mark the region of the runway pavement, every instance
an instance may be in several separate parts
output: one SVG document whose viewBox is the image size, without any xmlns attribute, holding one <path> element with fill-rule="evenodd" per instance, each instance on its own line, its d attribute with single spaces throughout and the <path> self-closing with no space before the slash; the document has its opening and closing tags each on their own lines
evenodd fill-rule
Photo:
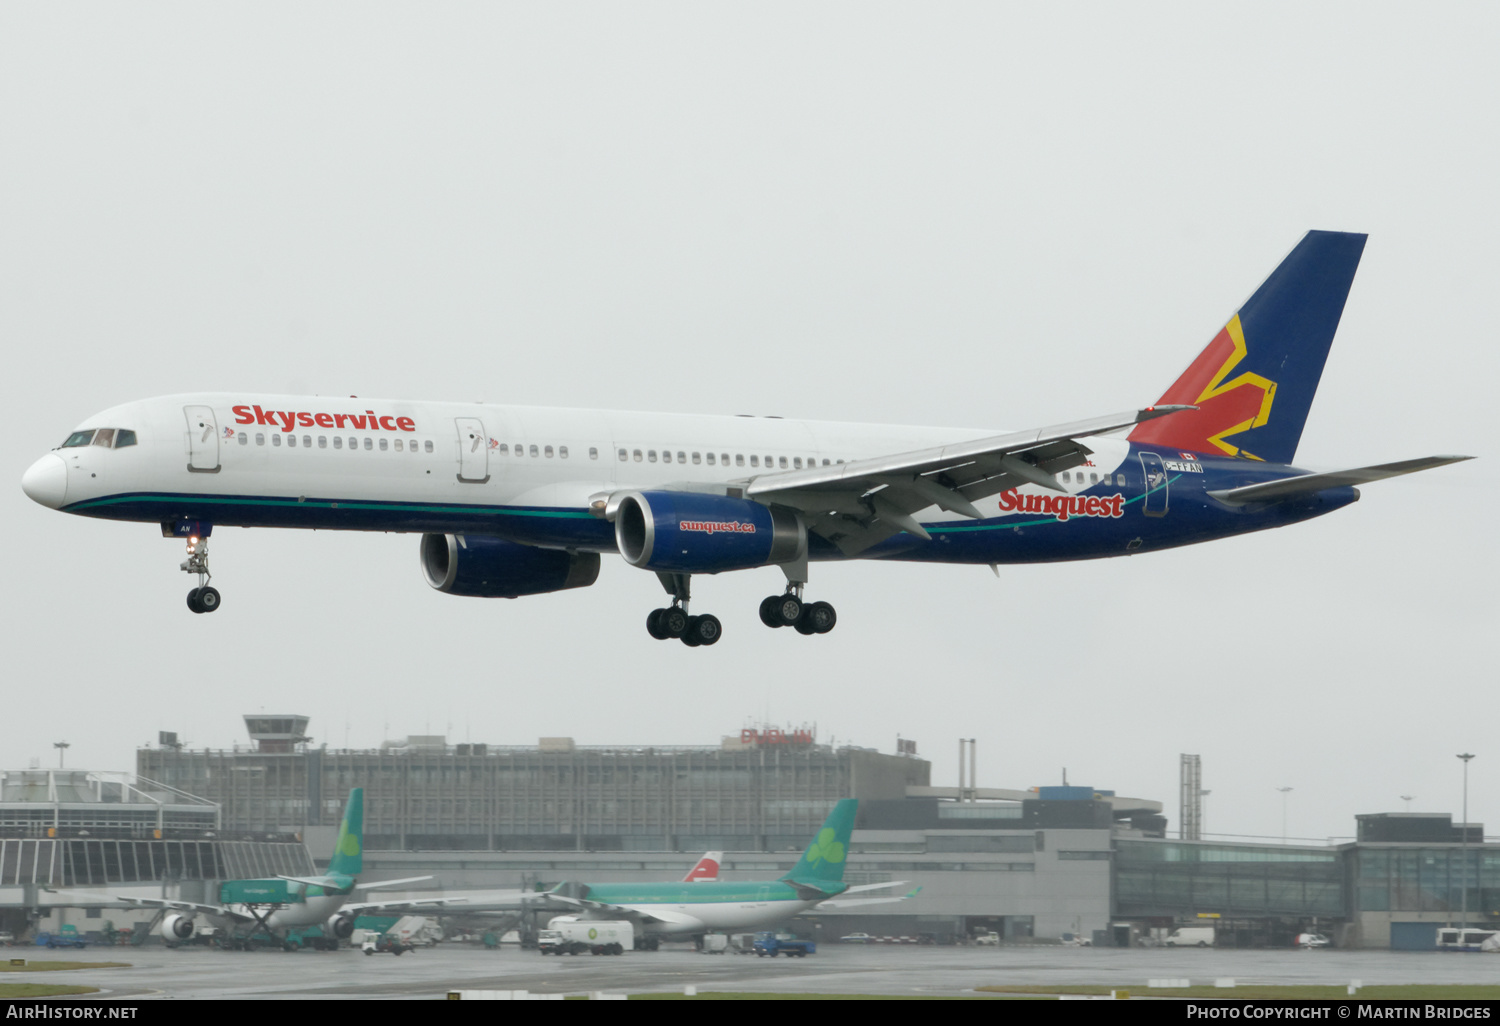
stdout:
<svg viewBox="0 0 1500 1026">
<path fill-rule="evenodd" d="M 442 945 L 401 955 L 365 955 L 356 949 L 333 952 L 224 952 L 203 948 L 103 948 L 74 952 L 48 952 L 33 948 L 5 950 L 9 957 L 131 962 L 131 968 L 4 974 L 0 981 L 81 984 L 102 987 L 99 997 L 153 1000 L 231 998 L 440 999 L 451 990 L 485 989 L 559 993 L 680 991 L 687 983 L 705 991 L 906 995 L 969 995 L 976 986 L 994 984 L 1097 984 L 1143 991 L 1148 978 L 1187 977 L 1197 984 L 1233 976 L 1239 983 L 1325 984 L 1472 983 L 1493 983 L 1500 974 L 1500 956 L 1429 953 L 1184 949 L 1117 950 L 1044 946 L 981 948 L 825 945 L 814 956 L 798 959 L 699 954 L 682 946 L 615 956 L 546 956 L 509 947 L 497 951 L 461 945 Z"/>
</svg>

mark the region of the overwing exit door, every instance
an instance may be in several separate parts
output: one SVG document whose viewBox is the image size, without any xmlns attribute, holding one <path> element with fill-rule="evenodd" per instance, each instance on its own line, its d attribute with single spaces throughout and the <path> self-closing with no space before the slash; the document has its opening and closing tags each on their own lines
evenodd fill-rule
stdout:
<svg viewBox="0 0 1500 1026">
<path fill-rule="evenodd" d="M 184 410 L 187 428 L 188 460 L 187 469 L 193 473 L 217 473 L 220 469 L 218 428 L 213 408 L 206 406 L 186 406 Z"/>
<path fill-rule="evenodd" d="M 460 456 L 459 481 L 467 483 L 484 483 L 489 480 L 488 465 L 488 436 L 481 421 L 476 418 L 456 418 L 456 424 Z"/>
</svg>

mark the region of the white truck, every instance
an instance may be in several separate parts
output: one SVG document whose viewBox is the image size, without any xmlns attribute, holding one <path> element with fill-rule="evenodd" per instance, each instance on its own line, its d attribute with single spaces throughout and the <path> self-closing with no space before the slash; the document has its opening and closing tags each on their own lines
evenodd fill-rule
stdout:
<svg viewBox="0 0 1500 1026">
<path fill-rule="evenodd" d="M 1215 946 L 1215 928 L 1210 926 L 1191 926 L 1189 927 L 1180 927 L 1171 931 L 1163 942 L 1166 947 L 1188 946 L 1205 947 Z"/>
<path fill-rule="evenodd" d="M 555 918 L 548 923 L 548 928 L 538 932 L 537 945 L 541 954 L 574 955 L 587 951 L 595 955 L 618 955 L 634 947 L 634 928 L 630 921 L 581 920 L 571 916 Z"/>
</svg>

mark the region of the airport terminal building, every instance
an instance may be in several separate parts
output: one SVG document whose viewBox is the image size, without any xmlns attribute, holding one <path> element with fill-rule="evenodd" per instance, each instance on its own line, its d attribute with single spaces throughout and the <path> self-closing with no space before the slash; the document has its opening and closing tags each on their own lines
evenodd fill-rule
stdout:
<svg viewBox="0 0 1500 1026">
<path fill-rule="evenodd" d="M 1500 930 L 1500 844 L 1485 844 L 1482 827 L 1432 813 L 1357 816 L 1357 840 L 1335 847 L 1170 838 L 1161 803 L 1088 787 L 993 788 L 932 786 L 929 763 L 915 756 L 819 743 L 809 730 L 745 730 L 708 747 L 586 747 L 555 737 L 531 746 L 450 745 L 438 737 L 409 737 L 366 752 L 312 746 L 305 716 L 248 716 L 251 745 L 231 750 L 188 750 L 171 742 L 139 750 L 135 775 L 59 769 L 0 772 L 0 930 L 58 921 L 65 891 L 128 891 L 200 900 L 213 897 L 219 880 L 310 874 L 330 853 L 348 790 L 365 787 L 366 878 L 431 876 L 434 892 L 546 887 L 563 882 L 663 882 L 680 878 L 704 850 L 724 851 L 723 879 L 768 879 L 789 872 L 837 799 L 861 799 L 844 873 L 851 884 L 889 883 L 916 894 L 900 902 L 818 912 L 793 927 L 824 939 L 855 932 L 956 942 L 990 931 L 1009 941 L 1076 939 L 1115 946 L 1148 943 L 1178 926 L 1211 922 L 1222 945 L 1286 945 L 1300 931 L 1322 932 L 1344 947 L 1431 948 L 1438 927 L 1465 919 L 1472 926 Z"/>
</svg>

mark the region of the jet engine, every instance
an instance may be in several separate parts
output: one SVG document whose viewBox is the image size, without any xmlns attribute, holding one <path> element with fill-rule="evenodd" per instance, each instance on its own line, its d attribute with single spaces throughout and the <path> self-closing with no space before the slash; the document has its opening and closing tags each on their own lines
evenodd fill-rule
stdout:
<svg viewBox="0 0 1500 1026">
<path fill-rule="evenodd" d="M 170 942 L 187 940 L 192 937 L 195 927 L 195 921 L 190 917 L 174 913 L 166 916 L 160 924 L 159 931 L 163 938 Z"/>
<path fill-rule="evenodd" d="M 425 578 L 430 586 L 439 591 L 460 596 L 512 598 L 589 586 L 596 582 L 601 561 L 597 553 L 581 552 L 574 553 L 525 545 L 490 536 L 426 534 L 421 539 L 420 559 Z"/>
<path fill-rule="evenodd" d="M 333 919 L 330 925 L 333 935 L 340 940 L 348 939 L 352 934 L 355 928 L 355 916 L 351 914 L 340 914 Z"/>
<path fill-rule="evenodd" d="M 620 551 L 629 564 L 657 572 L 712 573 L 790 562 L 806 552 L 807 527 L 795 513 L 749 500 L 709 494 L 662 491 L 624 492 L 615 504 L 616 539 Z"/>
</svg>

